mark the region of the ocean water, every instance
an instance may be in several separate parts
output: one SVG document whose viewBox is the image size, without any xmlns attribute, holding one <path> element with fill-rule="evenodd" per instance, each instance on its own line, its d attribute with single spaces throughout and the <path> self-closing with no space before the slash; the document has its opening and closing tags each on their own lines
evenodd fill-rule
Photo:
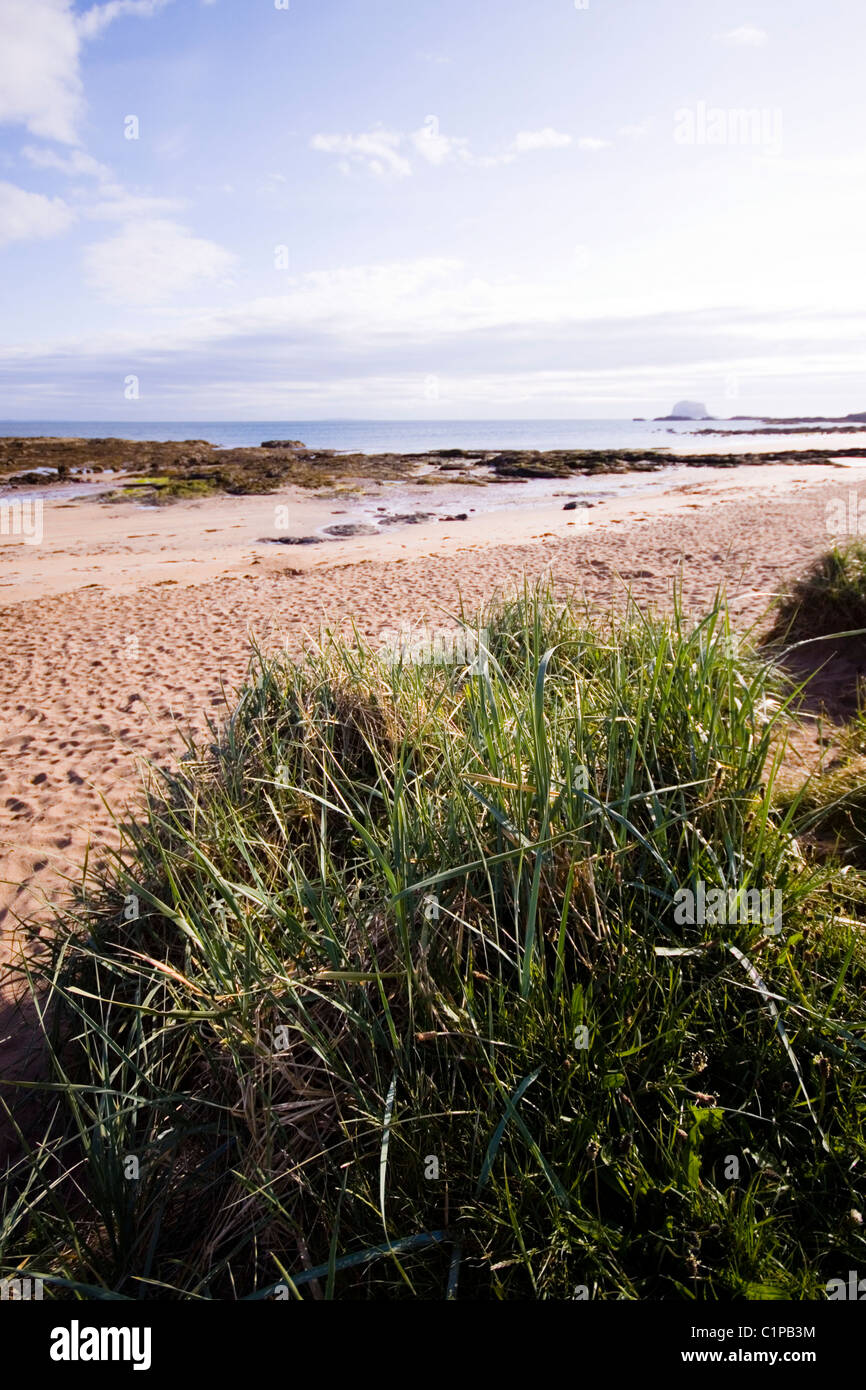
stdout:
<svg viewBox="0 0 866 1390">
<path fill-rule="evenodd" d="M 781 448 L 829 447 L 829 433 L 794 434 L 787 445 L 780 435 L 752 435 L 748 421 L 690 422 L 662 422 L 619 420 L 443 420 L 414 421 L 392 420 L 276 421 L 147 421 L 128 418 L 110 421 L 60 420 L 0 421 L 0 435 L 35 436 L 119 437 L 134 440 L 170 441 L 204 440 L 221 447 L 250 447 L 272 439 L 298 439 L 309 447 L 368 453 L 393 452 L 399 453 L 452 448 L 475 449 L 670 449 L 672 453 L 749 451 L 758 452 Z M 840 435 L 840 448 L 866 446 L 866 427 L 862 433 Z M 723 436 L 695 433 L 705 428 L 725 431 Z"/>
</svg>

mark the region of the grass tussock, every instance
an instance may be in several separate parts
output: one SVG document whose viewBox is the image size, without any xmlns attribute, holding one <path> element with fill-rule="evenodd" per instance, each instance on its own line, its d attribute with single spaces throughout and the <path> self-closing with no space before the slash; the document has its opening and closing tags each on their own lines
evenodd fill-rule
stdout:
<svg viewBox="0 0 866 1390">
<path fill-rule="evenodd" d="M 798 839 L 805 801 L 773 796 L 787 710 L 771 666 L 733 644 L 721 603 L 698 625 L 630 612 L 604 629 L 536 592 L 481 615 L 487 644 L 468 666 L 387 661 L 360 642 L 327 639 L 300 663 L 257 656 L 232 718 L 154 793 L 107 882 L 86 882 L 80 906 L 62 922 L 53 960 L 33 985 L 50 1025 L 54 1080 L 46 1095 L 46 1133 L 11 1171 L 2 1218 L 2 1267 L 51 1277 L 50 1295 L 254 1299 L 281 1285 L 294 1297 L 411 1299 L 682 1298 L 821 1298 L 826 1280 L 864 1264 L 864 918 L 861 876 L 809 861 Z M 702 882 L 742 905 L 753 892 L 781 893 L 781 933 L 734 910 L 734 921 L 680 922 L 675 895 Z"/>
<path fill-rule="evenodd" d="M 864 631 L 866 627 L 866 543 L 854 542 L 844 547 L 831 549 L 820 558 L 805 577 L 795 582 L 783 596 L 777 607 L 775 619 L 767 640 L 795 641 Z"/>
</svg>

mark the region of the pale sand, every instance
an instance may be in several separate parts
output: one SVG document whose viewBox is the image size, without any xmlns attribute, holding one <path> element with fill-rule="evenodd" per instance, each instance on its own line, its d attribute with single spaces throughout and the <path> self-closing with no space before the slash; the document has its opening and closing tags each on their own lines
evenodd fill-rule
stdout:
<svg viewBox="0 0 866 1390">
<path fill-rule="evenodd" d="M 298 648 L 323 620 L 339 625 L 352 615 L 369 637 L 422 617 L 440 625 L 461 594 L 471 607 L 520 580 L 552 573 L 561 591 L 571 588 L 606 609 L 630 586 L 641 601 L 668 604 L 672 578 L 682 569 L 684 597 L 691 610 L 703 609 L 724 585 L 740 623 L 755 621 L 784 582 L 800 574 L 830 543 L 825 520 L 827 499 L 866 493 L 866 462 L 846 466 L 686 471 L 672 492 L 599 505 L 590 511 L 562 512 L 562 498 L 531 511 L 496 512 L 462 522 L 395 529 L 386 535 L 306 548 L 256 545 L 258 537 L 274 534 L 274 498 L 223 498 L 155 510 L 91 503 L 47 509 L 44 544 L 30 547 L 17 538 L 0 538 L 0 584 L 14 579 L 14 588 L 0 589 L 3 660 L 0 670 L 0 965 L 16 952 L 15 924 L 64 892 L 64 875 L 74 875 L 90 842 L 112 842 L 111 819 L 103 798 L 119 813 L 140 788 L 139 758 L 168 762 L 183 750 L 180 728 L 202 729 L 204 716 L 224 711 L 223 685 L 230 691 L 244 678 L 252 630 L 264 645 Z M 292 531 L 306 534 L 352 504 L 298 496 L 291 496 Z M 0 1075 L 12 1065 L 16 1026 L 0 1011 Z"/>
</svg>

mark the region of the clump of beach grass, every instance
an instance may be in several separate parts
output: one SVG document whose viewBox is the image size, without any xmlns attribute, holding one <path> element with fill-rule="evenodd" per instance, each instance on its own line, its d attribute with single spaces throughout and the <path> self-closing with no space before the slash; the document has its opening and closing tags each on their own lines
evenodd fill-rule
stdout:
<svg viewBox="0 0 866 1390">
<path fill-rule="evenodd" d="M 813 638 L 860 633 L 866 628 L 866 544 L 857 540 L 846 546 L 832 548 L 819 558 L 805 576 L 791 585 L 778 602 L 773 624 L 767 640 L 803 641 Z"/>
<path fill-rule="evenodd" d="M 479 651 L 462 666 L 386 659 L 358 638 L 326 637 L 299 662 L 256 654 L 232 718 L 157 785 L 107 876 L 86 876 L 79 902 L 59 916 L 53 958 L 31 981 L 46 1023 L 54 1077 L 45 1094 L 45 1131 L 9 1172 L 0 1235 L 2 1269 L 44 1276 L 48 1297 L 250 1299 L 274 1296 L 369 1299 L 678 1299 L 823 1298 L 826 1280 L 863 1264 L 864 1234 L 850 1213 L 863 1210 L 864 951 L 862 878 L 810 860 L 797 838 L 802 796 L 780 808 L 774 793 L 788 715 L 784 687 L 765 657 L 736 648 L 721 601 L 698 623 L 629 611 L 604 623 L 531 590 L 476 617 Z M 781 894 L 782 931 L 735 910 L 727 920 L 681 922 L 676 897 L 703 884 L 742 904 L 754 893 Z"/>
</svg>

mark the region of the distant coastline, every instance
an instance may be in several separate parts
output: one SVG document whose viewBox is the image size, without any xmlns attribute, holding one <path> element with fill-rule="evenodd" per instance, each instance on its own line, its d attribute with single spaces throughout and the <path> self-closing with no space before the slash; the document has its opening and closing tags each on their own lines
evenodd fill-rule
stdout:
<svg viewBox="0 0 866 1390">
<path fill-rule="evenodd" d="M 113 420 L 78 420 L 44 419 L 0 421 L 0 438 L 116 438 L 141 443 L 202 441 L 218 449 L 254 448 L 272 439 L 302 440 L 311 449 L 364 454 L 413 453 L 453 448 L 488 452 L 514 450 L 666 450 L 676 454 L 695 450 L 695 436 L 707 428 L 720 435 L 736 435 L 736 447 L 759 453 L 773 446 L 771 434 L 801 428 L 804 448 L 813 440 L 816 448 L 832 434 L 858 426 L 857 416 L 815 420 L 810 417 L 770 417 L 666 421 L 626 419 L 556 419 L 296 420 L 153 420 L 131 413 Z M 712 447 L 724 449 L 723 438 Z M 866 443 L 866 421 L 862 434 Z"/>
</svg>

